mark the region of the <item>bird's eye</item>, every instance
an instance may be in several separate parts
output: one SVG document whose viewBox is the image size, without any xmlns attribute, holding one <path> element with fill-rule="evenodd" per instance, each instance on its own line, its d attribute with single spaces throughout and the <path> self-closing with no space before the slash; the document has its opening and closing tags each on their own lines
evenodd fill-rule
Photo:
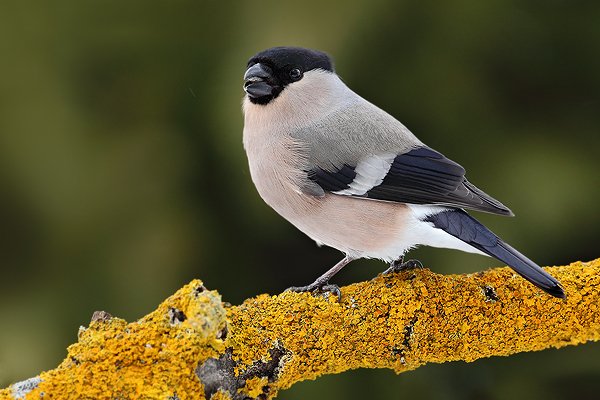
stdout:
<svg viewBox="0 0 600 400">
<path fill-rule="evenodd" d="M 301 79 L 303 75 L 301 70 L 298 68 L 294 68 L 290 70 L 289 74 L 290 78 L 294 81 L 300 80 Z"/>
</svg>

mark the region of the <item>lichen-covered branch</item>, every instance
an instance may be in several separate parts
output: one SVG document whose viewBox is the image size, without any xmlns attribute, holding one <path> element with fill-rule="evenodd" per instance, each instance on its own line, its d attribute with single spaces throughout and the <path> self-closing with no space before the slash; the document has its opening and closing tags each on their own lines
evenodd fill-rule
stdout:
<svg viewBox="0 0 600 400">
<path fill-rule="evenodd" d="M 37 399 L 41 398 L 74 399 L 130 398 L 143 399 L 268 399 L 297 382 L 356 368 L 390 368 L 398 373 L 416 368 L 428 362 L 471 361 L 481 358 L 583 343 L 600 339 L 600 259 L 586 263 L 580 262 L 548 269 L 565 287 L 568 299 L 560 300 L 547 295 L 517 276 L 507 267 L 474 274 L 442 276 L 426 270 L 413 270 L 374 279 L 342 288 L 342 299 L 287 292 L 276 296 L 260 295 L 234 307 L 223 304 L 218 292 L 206 290 L 200 281 L 193 281 L 165 301 L 152 314 L 130 324 L 101 312 L 95 314 L 88 328 L 81 328 L 78 343 L 69 347 L 67 358 L 55 369 L 0 391 L 0 399 Z"/>
</svg>

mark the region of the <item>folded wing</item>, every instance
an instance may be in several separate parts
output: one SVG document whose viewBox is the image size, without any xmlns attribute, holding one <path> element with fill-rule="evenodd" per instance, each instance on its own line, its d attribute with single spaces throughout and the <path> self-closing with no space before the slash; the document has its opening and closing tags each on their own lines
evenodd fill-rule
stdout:
<svg viewBox="0 0 600 400">
<path fill-rule="evenodd" d="M 476 187 L 466 179 L 464 168 L 431 148 L 422 146 L 401 154 L 385 153 L 366 156 L 353 165 L 344 164 L 340 167 L 329 170 L 317 167 L 308 172 L 308 177 L 326 191 L 337 194 L 386 201 L 416 204 L 430 204 L 471 209 L 495 214 L 513 216 L 512 212 L 500 202 Z"/>
</svg>

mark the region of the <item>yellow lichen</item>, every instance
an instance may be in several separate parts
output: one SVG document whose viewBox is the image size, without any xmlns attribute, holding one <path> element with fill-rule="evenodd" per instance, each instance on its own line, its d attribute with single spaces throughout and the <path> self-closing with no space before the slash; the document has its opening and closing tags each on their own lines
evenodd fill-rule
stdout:
<svg viewBox="0 0 600 400">
<path fill-rule="evenodd" d="M 165 399 L 175 395 L 180 399 L 196 399 L 202 388 L 193 371 L 199 360 L 214 356 L 223 350 L 223 341 L 217 338 L 219 331 L 226 327 L 225 312 L 218 293 L 204 290 L 200 281 L 193 281 L 168 299 L 153 312 L 140 320 L 129 324 L 118 318 L 94 321 L 88 328 L 80 331 L 78 343 L 68 347 L 68 356 L 56 370 L 40 373 L 41 382 L 38 387 L 27 394 L 26 399 L 39 399 L 41 393 L 60 399 L 144 398 L 149 399 Z M 179 314 L 173 315 L 174 310 L 179 310 Z"/>
<path fill-rule="evenodd" d="M 39 399 L 41 393 L 59 399 L 114 398 L 169 399 L 204 398 L 204 389 L 213 394 L 212 399 L 242 398 L 270 398 L 296 382 L 355 368 L 390 368 L 399 373 L 430 362 L 438 363 L 456 360 L 473 361 L 479 358 L 577 344 L 600 339 L 600 259 L 587 263 L 577 262 L 568 266 L 551 268 L 550 272 L 561 281 L 567 294 L 567 300 L 556 299 L 540 291 L 505 267 L 475 274 L 443 276 L 424 270 L 407 271 L 343 287 L 341 303 L 333 296 L 317 296 L 287 292 L 276 296 L 260 295 L 234 307 L 224 308 L 217 292 L 203 290 L 200 281 L 190 283 L 141 320 L 129 324 L 117 318 L 100 317 L 81 332 L 77 343 L 69 347 L 67 357 L 57 369 L 40 374 L 41 383 L 24 396 L 28 399 Z M 11 388 L 0 391 L 0 399 L 13 399 Z"/>
<path fill-rule="evenodd" d="M 268 383 L 268 379 L 264 377 L 253 377 L 246 380 L 246 384 L 244 388 L 238 391 L 243 394 L 252 398 L 256 398 L 263 393 L 263 389 Z"/>
<path fill-rule="evenodd" d="M 568 267 L 551 268 L 551 272 L 564 284 L 568 297 L 565 301 L 546 295 L 505 267 L 477 274 L 444 276 L 425 270 L 407 271 L 395 276 L 380 276 L 372 280 L 342 288 L 342 303 L 309 294 L 284 293 L 273 297 L 259 296 L 228 310 L 231 334 L 226 346 L 232 346 L 241 370 L 265 355 L 276 341 L 291 354 L 273 389 L 287 388 L 298 381 L 356 368 L 390 368 L 398 372 L 414 369 L 425 363 L 457 360 L 472 361 L 479 358 L 581 343 L 600 339 L 600 314 L 594 305 L 600 298 L 600 259 L 590 263 L 575 263 Z M 485 286 L 493 289 L 496 300 L 485 298 Z"/>
</svg>

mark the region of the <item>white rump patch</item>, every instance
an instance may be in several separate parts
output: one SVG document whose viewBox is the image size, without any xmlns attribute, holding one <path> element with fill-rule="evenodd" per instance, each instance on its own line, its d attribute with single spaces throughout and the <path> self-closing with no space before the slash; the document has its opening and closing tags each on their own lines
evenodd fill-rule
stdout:
<svg viewBox="0 0 600 400">
<path fill-rule="evenodd" d="M 434 247 L 455 249 L 467 252 L 488 256 L 484 253 L 441 229 L 435 227 L 432 223 L 422 221 L 429 216 L 451 209 L 447 207 L 432 205 L 426 205 L 408 204 L 409 208 L 418 222 L 412 226 L 411 234 L 418 240 L 416 243 Z"/>
<path fill-rule="evenodd" d="M 335 194 L 344 195 L 363 195 L 373 188 L 381 184 L 391 167 L 393 161 L 396 155 L 391 153 L 386 153 L 386 154 L 370 156 L 359 161 L 355 169 L 356 175 L 353 181 L 349 184 L 349 188 L 339 191 L 334 192 Z"/>
<path fill-rule="evenodd" d="M 422 220 L 431 215 L 450 209 L 450 208 L 442 206 L 421 204 L 406 204 L 411 210 L 417 219 Z"/>
</svg>

